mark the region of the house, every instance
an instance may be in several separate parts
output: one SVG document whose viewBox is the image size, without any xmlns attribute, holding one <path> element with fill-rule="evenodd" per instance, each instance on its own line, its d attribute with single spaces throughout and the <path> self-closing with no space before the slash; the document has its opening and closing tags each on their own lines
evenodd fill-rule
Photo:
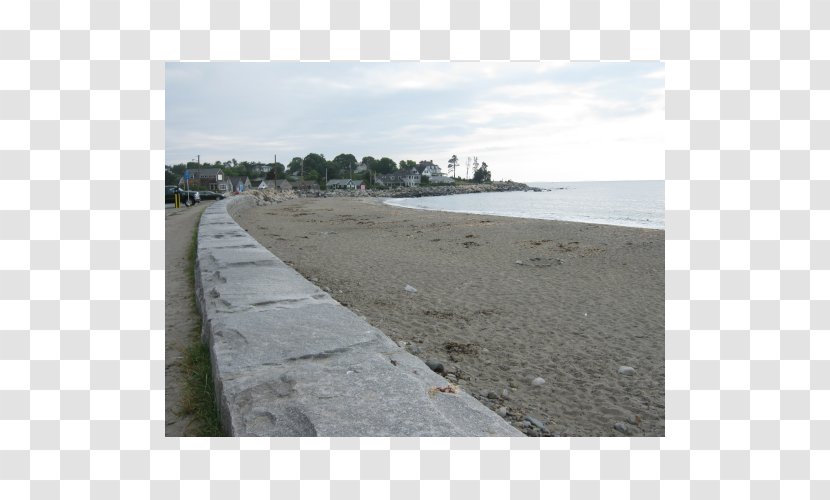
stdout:
<svg viewBox="0 0 830 500">
<path fill-rule="evenodd" d="M 375 182 L 378 184 L 389 187 L 404 186 L 410 187 L 413 186 L 420 185 L 421 177 L 416 168 L 398 170 L 390 174 L 380 175 L 376 177 Z"/>
<path fill-rule="evenodd" d="M 242 192 L 248 190 L 252 188 L 251 182 L 247 176 L 240 176 L 238 177 L 229 177 L 230 190 L 234 192 Z"/>
<path fill-rule="evenodd" d="M 256 185 L 257 189 L 276 189 L 276 181 L 272 180 L 263 180 Z"/>
<path fill-rule="evenodd" d="M 442 176 L 443 174 L 440 167 L 432 162 L 431 160 L 419 162 L 418 169 L 420 174 L 428 177 L 437 176 Z"/>
<path fill-rule="evenodd" d="M 283 179 L 274 181 L 274 187 L 276 190 L 283 191 L 289 191 L 293 190 L 292 182 L 291 184 L 288 180 Z"/>
<path fill-rule="evenodd" d="M 228 179 L 224 174 L 221 168 L 207 168 L 205 169 L 188 169 L 191 178 L 186 182 L 192 188 L 198 186 L 210 191 L 225 192 L 230 190 L 230 185 Z M 178 185 L 184 187 L 186 183 L 182 176 Z"/>
<path fill-rule="evenodd" d="M 409 187 L 417 185 L 420 185 L 421 179 L 421 175 L 416 168 L 409 169 L 402 169 L 392 175 L 398 175 L 404 185 Z"/>
<path fill-rule="evenodd" d="M 320 192 L 319 183 L 312 181 L 297 181 L 292 183 L 292 187 L 298 191 L 309 192 Z"/>
<path fill-rule="evenodd" d="M 272 165 L 263 164 L 261 163 L 256 163 L 251 165 L 252 170 L 256 171 L 260 174 L 264 174 L 271 170 L 272 166 Z"/>
<path fill-rule="evenodd" d="M 400 177 L 395 174 L 385 174 L 381 175 L 377 175 L 375 178 L 375 184 L 388 187 L 393 187 L 404 186 L 403 181 Z"/>
<path fill-rule="evenodd" d="M 339 179 L 332 179 L 327 182 L 326 187 L 328 189 L 361 189 L 360 185 L 364 185 L 363 180 Z"/>
<path fill-rule="evenodd" d="M 345 189 L 350 187 L 350 179 L 330 179 L 326 184 L 326 189 Z"/>
</svg>

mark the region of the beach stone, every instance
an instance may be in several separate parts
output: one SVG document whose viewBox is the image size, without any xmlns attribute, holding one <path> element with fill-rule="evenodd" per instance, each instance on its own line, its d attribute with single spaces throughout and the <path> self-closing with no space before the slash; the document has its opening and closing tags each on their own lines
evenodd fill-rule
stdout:
<svg viewBox="0 0 830 500">
<path fill-rule="evenodd" d="M 534 386 L 540 386 L 544 384 L 545 382 L 545 380 L 544 379 L 540 377 L 537 377 L 533 379 L 531 383 Z"/>
<path fill-rule="evenodd" d="M 417 293 L 417 289 L 412 286 L 407 284 L 404 288 L 405 291 L 411 293 Z"/>
<path fill-rule="evenodd" d="M 504 399 L 510 399 L 510 394 L 508 389 L 503 389 L 501 393 L 501 397 Z"/>
<path fill-rule="evenodd" d="M 635 371 L 635 369 L 631 367 L 627 366 L 622 366 L 618 368 L 618 373 L 622 375 L 628 375 L 626 376 L 634 375 Z"/>
<path fill-rule="evenodd" d="M 406 348 L 410 353 L 414 354 L 418 354 L 422 352 L 422 349 L 416 345 L 412 344 L 408 344 Z"/>
<path fill-rule="evenodd" d="M 626 433 L 628 432 L 628 428 L 626 424 L 622 422 L 618 422 L 614 424 L 614 429 L 622 433 Z"/>
<path fill-rule="evenodd" d="M 455 383 L 458 381 L 457 377 L 453 374 L 447 374 L 445 378 L 449 381 L 453 383 Z"/>
<path fill-rule="evenodd" d="M 544 430 L 546 429 L 545 424 L 541 421 L 532 416 L 528 415 L 524 416 L 525 421 L 526 421 L 538 428 Z"/>
<path fill-rule="evenodd" d="M 442 363 L 432 360 L 426 362 L 426 365 L 433 371 L 437 373 L 441 373 L 444 371 L 444 367 Z"/>
<path fill-rule="evenodd" d="M 521 260 L 517 260 L 516 262 L 515 260 L 515 264 L 519 265 L 523 265 L 523 262 Z"/>
<path fill-rule="evenodd" d="M 633 425 L 639 426 L 642 422 L 642 418 L 638 415 L 630 415 L 626 418 L 626 422 Z"/>
<path fill-rule="evenodd" d="M 503 418 L 507 416 L 507 408 L 504 406 L 502 406 L 498 408 L 496 412 L 499 416 Z"/>
<path fill-rule="evenodd" d="M 498 395 L 496 392 L 492 391 L 488 391 L 487 394 L 487 398 L 490 399 L 498 399 Z"/>
</svg>

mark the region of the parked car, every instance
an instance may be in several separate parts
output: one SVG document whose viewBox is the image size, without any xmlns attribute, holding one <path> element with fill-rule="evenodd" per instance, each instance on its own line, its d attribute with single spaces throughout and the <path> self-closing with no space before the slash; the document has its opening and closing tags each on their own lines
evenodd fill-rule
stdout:
<svg viewBox="0 0 830 500">
<path fill-rule="evenodd" d="M 211 191 L 199 191 L 200 196 L 202 200 L 219 200 L 224 198 L 223 194 Z"/>
<path fill-rule="evenodd" d="M 165 203 L 175 203 L 174 196 L 177 190 L 181 194 L 180 202 L 186 206 L 192 205 L 195 197 L 195 191 L 188 191 L 182 190 L 176 186 L 165 186 Z"/>
</svg>

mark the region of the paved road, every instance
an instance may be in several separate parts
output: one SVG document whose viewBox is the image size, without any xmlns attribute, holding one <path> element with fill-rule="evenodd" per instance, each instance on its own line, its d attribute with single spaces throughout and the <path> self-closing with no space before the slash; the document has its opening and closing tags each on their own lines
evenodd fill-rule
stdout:
<svg viewBox="0 0 830 500">
<path fill-rule="evenodd" d="M 205 201 L 193 207 L 172 208 L 173 204 L 167 205 L 165 213 L 166 233 L 165 238 L 165 313 L 166 369 L 165 378 L 166 436 L 188 436 L 188 427 L 192 422 L 192 418 L 181 414 L 181 403 L 183 391 L 183 377 L 181 361 L 185 349 L 199 339 L 197 332 L 202 319 L 193 307 L 194 293 L 194 283 L 190 281 L 188 270 L 190 263 L 188 257 L 194 231 L 205 208 L 213 202 Z"/>
</svg>

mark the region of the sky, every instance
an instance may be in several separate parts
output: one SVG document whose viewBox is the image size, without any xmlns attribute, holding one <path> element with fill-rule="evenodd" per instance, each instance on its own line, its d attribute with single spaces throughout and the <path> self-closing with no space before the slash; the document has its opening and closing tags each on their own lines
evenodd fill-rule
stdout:
<svg viewBox="0 0 830 500">
<path fill-rule="evenodd" d="M 460 159 L 456 173 L 464 178 L 468 156 L 487 163 L 494 181 L 511 179 L 519 182 L 664 179 L 664 68 L 662 63 L 459 63 L 347 63 L 343 62 L 193 63 L 174 62 L 166 64 L 166 165 L 199 160 L 203 163 L 248 161 L 289 163 L 292 158 L 314 152 L 331 159 L 342 153 L 396 160 L 432 160 L 445 170 L 452 154 Z"/>
</svg>

